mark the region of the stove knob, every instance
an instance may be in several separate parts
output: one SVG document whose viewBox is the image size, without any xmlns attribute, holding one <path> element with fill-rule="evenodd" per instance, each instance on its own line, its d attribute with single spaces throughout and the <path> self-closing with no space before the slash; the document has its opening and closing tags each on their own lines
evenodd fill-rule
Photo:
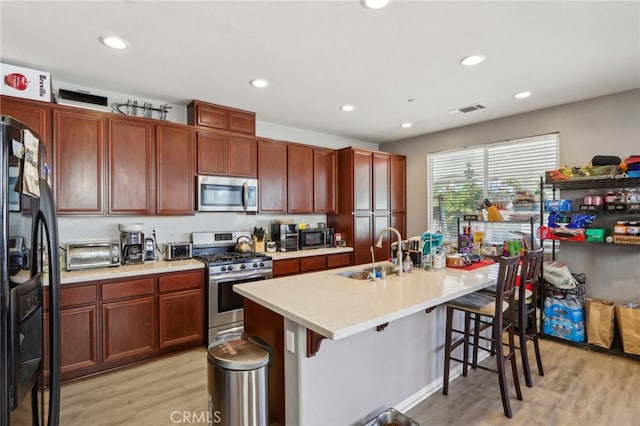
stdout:
<svg viewBox="0 0 640 426">
<path fill-rule="evenodd" d="M 222 266 L 221 269 L 222 272 L 226 271 L 228 269 L 224 266 Z"/>
<path fill-rule="evenodd" d="M 262 267 L 264 267 L 264 263 L 262 262 L 260 262 L 259 266 Z"/>
<path fill-rule="evenodd" d="M 246 269 L 246 265 L 242 264 L 240 267 L 240 269 Z"/>
<path fill-rule="evenodd" d="M 253 263 L 253 267 L 256 268 L 258 267 L 258 264 L 257 263 Z"/>
</svg>

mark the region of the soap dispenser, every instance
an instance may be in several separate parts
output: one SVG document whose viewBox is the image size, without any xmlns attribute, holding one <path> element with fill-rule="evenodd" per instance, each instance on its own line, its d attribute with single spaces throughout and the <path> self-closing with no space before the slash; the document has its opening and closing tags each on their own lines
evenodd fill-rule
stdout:
<svg viewBox="0 0 640 426">
<path fill-rule="evenodd" d="M 403 272 L 408 272 L 408 273 L 412 272 L 413 268 L 413 263 L 408 253 L 407 253 L 402 264 Z"/>
</svg>

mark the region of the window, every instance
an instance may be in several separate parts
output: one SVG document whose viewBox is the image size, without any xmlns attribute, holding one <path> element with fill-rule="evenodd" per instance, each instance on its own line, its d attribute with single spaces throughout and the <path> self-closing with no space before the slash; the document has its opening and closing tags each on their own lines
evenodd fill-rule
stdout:
<svg viewBox="0 0 640 426">
<path fill-rule="evenodd" d="M 479 213 L 484 199 L 488 199 L 497 204 L 502 203 L 506 208 L 514 198 L 517 191 L 529 190 L 535 193 L 539 191 L 540 179 L 546 171 L 558 168 L 559 149 L 558 134 L 549 134 L 515 140 L 429 154 L 428 159 L 428 229 L 433 230 L 442 230 L 445 240 L 456 241 L 458 221 L 464 214 Z M 527 232 L 528 224 L 523 224 L 523 231 Z"/>
</svg>

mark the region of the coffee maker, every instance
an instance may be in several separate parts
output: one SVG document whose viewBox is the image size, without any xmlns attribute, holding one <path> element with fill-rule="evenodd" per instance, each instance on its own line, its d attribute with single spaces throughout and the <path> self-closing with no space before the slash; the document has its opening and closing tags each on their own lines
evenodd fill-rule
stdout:
<svg viewBox="0 0 640 426">
<path fill-rule="evenodd" d="M 131 264 L 137 264 L 144 263 L 145 259 L 145 238 L 142 231 L 143 227 L 142 224 L 134 224 L 130 225 L 120 225 L 120 232 L 121 230 L 120 238 L 122 254 L 122 263 L 126 265 Z"/>
</svg>

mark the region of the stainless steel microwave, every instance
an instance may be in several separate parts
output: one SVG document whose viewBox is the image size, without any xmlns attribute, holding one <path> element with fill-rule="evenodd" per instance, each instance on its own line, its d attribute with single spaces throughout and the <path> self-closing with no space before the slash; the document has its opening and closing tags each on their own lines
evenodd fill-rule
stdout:
<svg viewBox="0 0 640 426">
<path fill-rule="evenodd" d="M 333 240 L 334 228 L 308 228 L 303 230 L 299 230 L 299 250 L 321 248 L 333 247 Z"/>
<path fill-rule="evenodd" d="M 198 175 L 197 180 L 197 211 L 206 212 L 231 212 L 236 211 L 254 213 L 258 211 L 258 180 L 250 178 L 242 178 Z"/>
</svg>

